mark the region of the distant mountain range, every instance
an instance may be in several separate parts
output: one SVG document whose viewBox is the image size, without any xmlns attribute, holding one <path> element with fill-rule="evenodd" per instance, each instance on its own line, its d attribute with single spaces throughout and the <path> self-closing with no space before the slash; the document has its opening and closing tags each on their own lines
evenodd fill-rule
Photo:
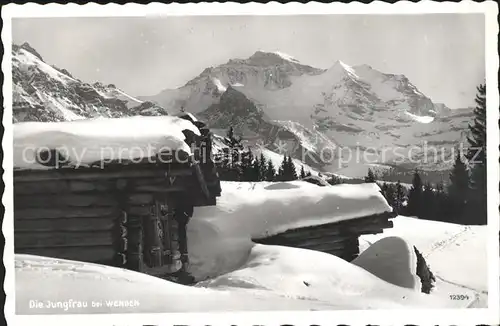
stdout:
<svg viewBox="0 0 500 326">
<path fill-rule="evenodd" d="M 274 53 L 258 51 L 247 59 L 232 59 L 221 65 L 208 68 L 180 88 L 165 90 L 154 96 L 132 97 L 113 85 L 91 84 L 82 82 L 63 69 L 48 65 L 32 47 L 26 43 L 20 46 L 13 45 L 14 121 L 59 121 L 100 116 L 115 117 L 133 115 L 152 115 L 175 114 L 181 111 L 191 112 L 204 121 L 221 136 L 231 126 L 247 140 L 250 146 L 265 145 L 269 151 L 279 152 L 284 150 L 318 170 L 350 174 L 363 174 L 372 162 L 365 161 L 347 162 L 342 153 L 347 149 L 362 153 L 378 153 L 377 165 L 393 166 L 400 153 L 404 155 L 411 150 L 415 163 L 407 158 L 397 163 L 406 168 L 417 167 L 430 170 L 448 169 L 450 165 L 450 149 L 465 139 L 468 124 L 473 118 L 471 108 L 452 110 L 443 104 L 434 102 L 417 89 L 405 76 L 383 73 L 367 65 L 353 66 L 337 61 L 328 69 L 319 69 L 301 63 L 290 56 L 279 52 Z M 415 148 L 425 143 L 428 147 L 437 146 L 449 153 L 444 155 L 434 153 L 434 149 Z"/>
</svg>

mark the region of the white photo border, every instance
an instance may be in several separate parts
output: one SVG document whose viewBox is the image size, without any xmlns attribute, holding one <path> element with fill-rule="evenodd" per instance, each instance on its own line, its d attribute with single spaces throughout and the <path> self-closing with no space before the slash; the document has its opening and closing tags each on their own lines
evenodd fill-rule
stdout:
<svg viewBox="0 0 500 326">
<path fill-rule="evenodd" d="M 13 204 L 12 109 L 4 110 L 3 125 L 5 129 L 2 143 L 4 154 L 3 162 L 5 190 L 2 200 L 5 210 L 2 230 L 5 238 L 4 263 L 6 271 L 4 289 L 7 297 L 4 310 L 7 322 L 13 325 L 141 325 L 331 325 L 345 324 L 350 325 L 365 325 L 369 324 L 392 325 L 414 324 L 421 325 L 451 324 L 458 325 L 495 324 L 500 323 L 499 268 L 500 261 L 499 244 L 499 124 L 498 66 L 498 5 L 493 1 L 478 3 L 471 1 L 463 1 L 459 3 L 423 1 L 418 3 L 400 2 L 393 4 L 377 1 L 367 4 L 357 2 L 324 4 L 315 2 L 281 4 L 274 1 L 266 4 L 254 3 L 208 3 L 170 4 L 152 3 L 145 5 L 131 3 L 123 5 L 113 4 L 102 5 L 91 3 L 83 5 L 73 4 L 9 4 L 2 7 L 4 57 L 2 61 L 4 108 L 12 108 L 12 89 L 11 52 L 12 38 L 11 19 L 21 17 L 100 17 L 123 16 L 133 17 L 146 16 L 215 15 L 263 15 L 366 14 L 480 13 L 485 14 L 487 107 L 487 154 L 489 158 L 487 165 L 488 217 L 488 308 L 476 309 L 417 309 L 326 311 L 302 312 L 293 311 L 273 312 L 184 313 L 162 314 L 112 314 L 27 316 L 15 315 L 15 297 L 13 235 Z"/>
</svg>

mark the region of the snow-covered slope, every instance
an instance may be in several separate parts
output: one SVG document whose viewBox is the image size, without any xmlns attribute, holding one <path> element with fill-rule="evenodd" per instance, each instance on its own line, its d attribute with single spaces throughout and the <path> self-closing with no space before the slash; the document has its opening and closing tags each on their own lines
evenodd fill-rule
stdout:
<svg viewBox="0 0 500 326">
<path fill-rule="evenodd" d="M 308 310 L 315 309 L 332 310 L 336 305 L 327 303 L 288 297 L 270 292 L 231 290 L 221 290 L 180 285 L 151 276 L 122 269 L 87 263 L 27 255 L 15 255 L 16 314 L 71 314 L 94 313 L 119 313 L 200 312 L 257 310 Z M 48 301 L 53 303 L 50 307 Z"/>
<path fill-rule="evenodd" d="M 198 284 L 198 286 L 229 291 L 239 289 L 248 292 L 273 293 L 285 297 L 307 301 L 314 307 L 314 302 L 322 302 L 330 304 L 332 309 L 390 309 L 406 307 L 426 307 L 430 308 L 443 307 L 448 304 L 445 299 L 434 296 L 427 296 L 416 290 L 397 286 L 381 279 L 361 268 L 332 255 L 319 252 L 295 248 L 275 246 L 254 245 L 245 264 L 235 271 Z"/>
<path fill-rule="evenodd" d="M 46 64 L 40 54 L 28 44 L 19 45 L 13 45 L 12 54 L 13 92 L 13 116 L 14 122 L 27 121 L 65 121 L 96 117 L 117 117 L 137 115 L 165 115 L 166 111 L 151 102 L 144 102 L 129 95 L 113 85 L 106 86 L 101 83 L 88 84 L 73 77 L 68 71 Z"/>
<path fill-rule="evenodd" d="M 93 264 L 16 254 L 15 268 L 16 294 L 16 313 L 23 314 L 111 312 L 115 313 L 138 312 L 195 312 L 257 310 L 320 310 L 353 309 L 436 308 L 462 308 L 481 305 L 485 301 L 475 300 L 476 291 L 465 287 L 461 281 L 470 282 L 479 275 L 469 272 L 467 278 L 439 282 L 430 294 L 421 293 L 416 285 L 414 258 L 411 247 L 414 243 L 424 255 L 437 277 L 448 280 L 464 263 L 464 257 L 472 257 L 485 251 L 479 244 L 485 244 L 486 237 L 475 236 L 476 246 L 465 240 L 441 257 L 443 269 L 439 269 L 429 252 L 451 247 L 450 237 L 458 240 L 460 225 L 455 229 L 443 223 L 421 221 L 398 217 L 391 238 L 376 242 L 381 237 L 371 238 L 375 245 L 362 253 L 356 265 L 329 254 L 291 247 L 256 245 L 251 240 L 252 236 L 296 224 L 300 217 L 300 223 L 314 224 L 325 219 L 331 221 L 354 217 L 366 211 L 384 211 L 388 206 L 375 185 L 319 187 L 305 182 L 296 181 L 285 183 L 223 183 L 222 202 L 215 207 L 197 208 L 188 228 L 188 236 L 191 265 L 190 269 L 201 282 L 194 286 L 185 286 L 142 274 Z M 450 300 L 449 294 L 469 295 L 469 300 Z M 469 263 L 477 269 L 487 265 L 479 259 Z M 62 303 L 60 308 L 43 306 L 49 301 Z M 30 308 L 30 300 L 38 300 L 40 308 Z M 85 301 L 88 307 L 77 307 Z M 321 200 L 315 205 L 314 198 Z M 391 268 L 392 274 L 383 266 Z M 92 306 L 92 302 L 102 304 Z"/>
<path fill-rule="evenodd" d="M 205 121 L 210 128 L 219 132 L 222 137 L 231 127 L 236 134 L 242 136 L 247 146 L 256 147 L 264 147 L 266 151 L 277 153 L 281 158 L 284 154 L 292 155 L 304 163 L 318 169 L 324 165 L 319 155 L 321 149 L 327 146 L 335 146 L 327 137 L 315 130 L 310 130 L 298 123 L 290 121 L 271 121 L 264 112 L 235 87 L 229 86 L 221 96 L 219 101 L 197 115 L 201 120 Z"/>
<path fill-rule="evenodd" d="M 487 303 L 488 280 L 487 275 L 487 226 L 469 226 L 417 219 L 408 217 L 399 216 L 393 220 L 394 228 L 386 229 L 382 234 L 361 236 L 360 249 L 362 251 L 381 238 L 396 236 L 401 237 L 418 248 L 437 279 L 436 291 L 450 291 L 450 294 L 460 294 L 473 293 L 473 307 L 485 307 Z M 459 286 L 458 291 L 453 286 Z"/>
<path fill-rule="evenodd" d="M 361 268 L 328 254 L 295 248 L 257 245 L 252 248 L 248 261 L 236 271 L 201 283 L 194 287 L 181 285 L 143 274 L 116 268 L 80 262 L 27 255 L 15 255 L 16 309 L 16 314 L 71 314 L 94 313 L 131 313 L 246 311 L 296 310 L 374 309 L 379 308 L 391 309 L 406 307 L 434 308 L 451 307 L 449 301 L 442 298 L 430 296 L 386 282 Z"/>
</svg>

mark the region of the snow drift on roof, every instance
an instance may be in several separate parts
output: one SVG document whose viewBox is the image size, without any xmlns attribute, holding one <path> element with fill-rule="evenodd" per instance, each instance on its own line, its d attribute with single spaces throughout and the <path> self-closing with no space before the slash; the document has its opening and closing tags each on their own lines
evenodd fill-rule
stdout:
<svg viewBox="0 0 500 326">
<path fill-rule="evenodd" d="M 122 118 L 101 118 L 60 122 L 22 122 L 14 125 L 14 167 L 21 169 L 47 169 L 46 165 L 38 164 L 36 158 L 39 151 L 56 149 L 60 153 L 67 158 L 71 166 L 85 166 L 96 162 L 118 160 L 136 160 L 154 156 L 160 152 L 182 150 L 190 154 L 191 150 L 185 142 L 184 130 L 190 130 L 200 136 L 198 128 L 187 120 L 171 116 L 137 116 Z"/>
<path fill-rule="evenodd" d="M 241 230 L 255 238 L 282 232 L 288 229 L 317 225 L 373 215 L 392 211 L 376 184 L 360 184 L 356 185 L 348 184 L 321 187 L 304 181 L 278 183 L 262 182 L 257 183 L 227 182 L 222 183 L 222 196 L 218 199 L 217 206 L 200 208 L 195 213 L 198 219 L 213 218 L 224 228 L 234 227 L 234 232 Z"/>
</svg>

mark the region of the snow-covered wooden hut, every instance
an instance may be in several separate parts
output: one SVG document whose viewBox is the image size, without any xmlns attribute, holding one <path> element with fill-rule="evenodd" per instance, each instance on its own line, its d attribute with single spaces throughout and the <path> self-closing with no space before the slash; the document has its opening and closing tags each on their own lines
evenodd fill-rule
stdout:
<svg viewBox="0 0 500 326">
<path fill-rule="evenodd" d="M 317 202 L 311 205 L 310 212 L 307 212 L 306 216 L 297 222 L 289 224 L 284 224 L 284 228 L 264 237 L 255 237 L 251 240 L 257 243 L 272 245 L 278 245 L 315 250 L 335 255 L 351 262 L 359 253 L 359 239 L 361 235 L 382 233 L 384 229 L 393 227 L 392 219 L 397 215 L 388 204 L 380 192 L 380 188 L 374 184 L 344 185 L 333 186 L 327 185 L 317 189 L 324 189 L 325 197 L 318 197 Z M 324 211 L 323 207 L 331 208 L 331 212 Z M 322 207 L 315 208 L 314 205 L 321 205 Z M 300 206 L 295 209 L 300 211 Z M 298 197 L 296 201 L 300 205 Z"/>
<path fill-rule="evenodd" d="M 15 252 L 111 265 L 156 275 L 165 275 L 184 270 L 188 262 L 186 225 L 193 213 L 193 207 L 215 205 L 221 190 L 218 176 L 211 158 L 211 133 L 204 125 L 186 113 L 183 117 L 168 116 L 156 117 L 131 117 L 115 119 L 103 118 L 52 123 L 26 122 L 14 125 L 14 232 Z"/>
</svg>

